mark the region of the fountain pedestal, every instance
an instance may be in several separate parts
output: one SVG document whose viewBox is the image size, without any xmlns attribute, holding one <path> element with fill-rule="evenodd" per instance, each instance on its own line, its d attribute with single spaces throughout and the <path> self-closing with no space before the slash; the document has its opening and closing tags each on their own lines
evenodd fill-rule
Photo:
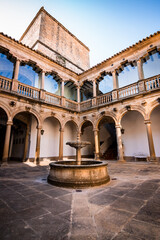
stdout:
<svg viewBox="0 0 160 240">
<path fill-rule="evenodd" d="M 81 148 L 82 148 L 90 144 L 90 142 L 80 141 L 78 138 L 77 141 L 73 142 L 67 142 L 66 144 L 72 147 L 76 148 L 76 161 L 59 161 L 50 163 L 50 170 L 48 178 L 48 182 L 52 183 L 51 184 L 64 187 L 81 188 L 96 186 L 101 185 L 107 183 L 110 179 L 109 175 L 108 174 L 107 166 L 108 164 L 101 161 L 94 160 L 90 160 L 82 161 L 81 158 Z"/>
</svg>

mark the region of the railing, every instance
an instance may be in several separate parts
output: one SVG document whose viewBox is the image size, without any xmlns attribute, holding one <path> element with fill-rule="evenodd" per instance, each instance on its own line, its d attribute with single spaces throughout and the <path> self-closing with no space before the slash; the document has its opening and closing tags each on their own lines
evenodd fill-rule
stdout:
<svg viewBox="0 0 160 240">
<path fill-rule="evenodd" d="M 152 77 L 145 80 L 145 87 L 146 91 L 150 91 L 160 87 L 160 75 L 159 75 Z"/>
<path fill-rule="evenodd" d="M 160 88 L 160 75 L 157 75 L 150 78 L 145 79 L 121 88 L 113 90 L 113 91 L 96 97 L 92 99 L 87 100 L 80 103 L 76 102 L 54 94 L 23 84 L 16 80 L 12 80 L 2 76 L 0 76 L 0 89 L 4 91 L 10 91 L 14 93 L 18 93 L 18 94 L 23 96 L 24 97 L 28 97 L 37 100 L 42 100 L 47 103 L 54 105 L 62 106 L 62 107 L 75 111 L 84 111 L 97 106 L 101 106 L 126 98 L 131 97 L 140 93 L 143 93 L 156 90 L 156 89 Z"/>
<path fill-rule="evenodd" d="M 97 97 L 97 104 L 98 106 L 101 105 L 112 102 L 112 93 L 106 93 L 108 94 L 101 95 Z"/>
<path fill-rule="evenodd" d="M 38 89 L 24 84 L 18 83 L 18 94 L 32 98 L 37 99 L 39 99 L 39 96 L 40 90 Z"/>
<path fill-rule="evenodd" d="M 53 94 L 52 93 L 48 93 L 48 91 L 45 95 L 45 101 L 48 103 L 55 105 L 60 105 L 61 103 L 61 97 Z"/>
<path fill-rule="evenodd" d="M 84 101 L 80 103 L 80 109 L 81 111 L 89 109 L 92 107 L 92 100 L 90 99 L 85 101 Z"/>
<path fill-rule="evenodd" d="M 119 90 L 118 92 L 119 98 L 124 98 L 129 96 L 134 95 L 138 93 L 138 85 L 139 84 L 135 83 L 124 87 L 120 89 Z"/>
<path fill-rule="evenodd" d="M 10 91 L 12 86 L 12 80 L 4 77 L 0 77 L 0 89 L 6 90 Z"/>
<path fill-rule="evenodd" d="M 65 107 L 72 110 L 78 111 L 78 103 L 74 101 L 67 99 L 65 99 Z"/>
</svg>

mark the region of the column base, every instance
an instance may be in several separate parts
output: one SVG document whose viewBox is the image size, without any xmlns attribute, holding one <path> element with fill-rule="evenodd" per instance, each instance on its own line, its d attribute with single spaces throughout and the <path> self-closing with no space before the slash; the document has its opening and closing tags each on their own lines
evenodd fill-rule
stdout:
<svg viewBox="0 0 160 240">
<path fill-rule="evenodd" d="M 1 167 L 7 167 L 8 166 L 8 162 L 6 161 L 2 161 L 1 163 Z"/>
<path fill-rule="evenodd" d="M 95 153 L 95 155 L 94 159 L 96 160 L 100 160 L 100 156 L 99 153 Z"/>
<path fill-rule="evenodd" d="M 126 163 L 126 160 L 122 159 L 121 159 L 116 162 L 120 163 Z"/>
<path fill-rule="evenodd" d="M 154 163 L 158 163 L 158 159 L 155 157 L 148 157 L 148 161 Z"/>
</svg>

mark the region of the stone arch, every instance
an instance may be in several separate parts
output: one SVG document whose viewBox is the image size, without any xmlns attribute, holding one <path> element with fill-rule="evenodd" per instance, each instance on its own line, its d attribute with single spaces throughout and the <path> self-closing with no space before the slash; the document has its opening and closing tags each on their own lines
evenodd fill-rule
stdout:
<svg viewBox="0 0 160 240">
<path fill-rule="evenodd" d="M 36 110 L 32 109 L 31 110 L 29 106 L 27 110 L 26 108 L 28 107 L 19 107 L 21 108 L 17 108 L 14 112 L 11 117 L 12 117 L 12 121 L 13 120 L 15 116 L 19 113 L 26 112 L 33 114 L 37 121 L 38 126 L 42 127 L 40 126 L 42 126 L 42 120 L 40 115 Z"/>
<path fill-rule="evenodd" d="M 91 121 L 93 120 L 87 119 L 85 120 L 84 120 L 80 123 L 79 128 L 79 132 L 81 132 L 82 127 L 84 123 L 88 121 L 89 122 L 91 123 L 93 128 L 94 128 L 94 123 Z"/>
<path fill-rule="evenodd" d="M 136 105 L 129 105 L 127 106 L 126 106 L 122 109 L 121 110 L 119 113 L 119 116 L 117 120 L 118 125 L 121 124 L 122 119 L 125 114 L 129 111 L 136 111 L 140 113 L 143 117 L 145 120 L 146 118 L 146 114 L 144 108 L 140 106 Z"/>
<path fill-rule="evenodd" d="M 104 115 L 100 114 L 97 116 L 97 120 L 98 119 L 94 124 L 94 128 L 98 129 L 98 126 L 101 120 L 105 117 L 111 117 L 114 121 L 116 126 L 117 122 L 117 120 L 115 114 L 114 114 L 111 112 L 105 112 L 105 114 Z"/>
<path fill-rule="evenodd" d="M 64 130 L 65 125 L 69 122 L 73 122 L 76 127 L 77 133 L 79 129 L 78 126 L 78 122 L 73 119 L 68 119 L 70 118 L 66 119 L 67 120 L 63 123 L 62 127 Z"/>
<path fill-rule="evenodd" d="M 2 108 L 5 112 L 9 121 L 10 117 L 11 119 L 11 109 L 8 108 L 8 106 L 6 106 L 6 104 L 1 101 L 0 104 L 0 108 Z"/>
<path fill-rule="evenodd" d="M 51 114 L 53 113 L 48 112 L 50 113 L 45 113 L 45 114 L 42 118 L 42 126 L 44 122 L 47 118 L 54 118 L 59 122 L 60 128 L 62 128 L 62 124 L 60 116 L 59 117 L 56 113 L 55 117 L 54 115 Z"/>
<path fill-rule="evenodd" d="M 150 119 L 151 115 L 155 108 L 159 106 L 160 104 L 157 100 L 156 100 L 152 102 L 150 106 L 150 111 L 148 113 L 148 119 Z"/>
</svg>

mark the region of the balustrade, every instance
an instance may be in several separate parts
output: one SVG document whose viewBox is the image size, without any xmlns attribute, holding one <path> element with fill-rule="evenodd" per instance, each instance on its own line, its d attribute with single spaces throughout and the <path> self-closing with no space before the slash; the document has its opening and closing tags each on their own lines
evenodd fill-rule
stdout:
<svg viewBox="0 0 160 240">
<path fill-rule="evenodd" d="M 74 101 L 67 99 L 65 101 L 65 107 L 69 109 L 77 111 L 78 109 L 78 103 Z"/>
<path fill-rule="evenodd" d="M 80 103 L 80 109 L 81 111 L 89 109 L 92 107 L 92 100 L 90 99 L 85 101 L 84 101 Z"/>
<path fill-rule="evenodd" d="M 10 91 L 11 89 L 12 84 L 12 80 L 10 79 L 8 79 L 4 77 L 5 78 L 1 77 L 0 78 L 0 89 L 2 89 Z"/>
<path fill-rule="evenodd" d="M 146 91 L 150 91 L 160 87 L 160 75 L 159 75 L 152 77 L 145 80 L 145 87 Z"/>
<path fill-rule="evenodd" d="M 124 98 L 129 96 L 134 95 L 138 93 L 138 85 L 139 84 L 135 83 L 124 87 L 120 89 L 119 89 L 118 93 L 119 91 L 119 98 Z"/>
<path fill-rule="evenodd" d="M 45 95 L 45 101 L 51 104 L 56 105 L 60 105 L 61 99 L 61 97 L 53 94 L 52 93 L 48 93 L 48 91 Z"/>
<path fill-rule="evenodd" d="M 112 102 L 112 93 L 111 92 L 106 94 L 105 94 L 97 97 L 97 105 L 101 105 Z"/>
<path fill-rule="evenodd" d="M 18 93 L 21 95 L 29 97 L 36 99 L 39 99 L 39 94 L 40 90 L 38 89 L 24 84 L 18 83 Z"/>
</svg>

